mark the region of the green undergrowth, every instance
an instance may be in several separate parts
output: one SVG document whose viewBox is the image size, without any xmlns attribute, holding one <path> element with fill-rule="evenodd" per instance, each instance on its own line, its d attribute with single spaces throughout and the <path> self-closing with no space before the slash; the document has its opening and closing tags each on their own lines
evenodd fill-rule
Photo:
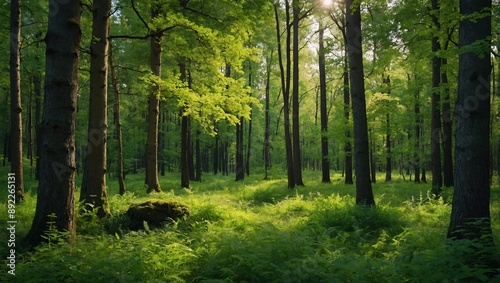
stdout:
<svg viewBox="0 0 500 283">
<path fill-rule="evenodd" d="M 452 189 L 446 189 L 442 198 L 435 200 L 427 194 L 431 185 L 396 180 L 392 182 L 374 184 L 377 207 L 359 207 L 354 204 L 355 186 L 343 184 L 340 174 L 333 174 L 333 184 L 321 184 L 318 172 L 304 172 L 305 186 L 293 190 L 287 189 L 286 179 L 276 178 L 264 181 L 260 176 L 253 176 L 242 182 L 235 182 L 232 176 L 204 176 L 204 183 L 193 182 L 190 190 L 178 188 L 179 176 L 174 174 L 161 177 L 162 193 L 145 194 L 142 175 L 127 176 L 127 194 L 119 197 L 116 180 L 110 179 L 108 188 L 111 216 L 106 219 L 99 219 L 89 211 L 77 217 L 77 237 L 75 243 L 67 243 L 62 234 L 52 230 L 50 242 L 30 251 L 24 251 L 19 247 L 16 260 L 16 276 L 8 275 L 5 263 L 1 267 L 0 282 L 494 282 L 500 278 L 492 274 L 499 271 L 488 266 L 480 260 L 487 253 L 498 257 L 500 242 L 500 190 L 498 186 L 492 189 L 492 223 L 496 248 L 487 248 L 477 243 L 446 240 Z M 123 223 L 123 216 L 131 204 L 147 200 L 165 200 L 178 202 L 190 207 L 190 217 L 153 230 L 146 223 L 141 231 L 129 231 Z M 35 210 L 36 196 L 32 188 L 23 204 L 17 206 L 17 236 L 20 241 L 27 233 Z M 3 259 L 7 253 L 6 243 L 0 249 Z M 6 215 L 6 207 L 1 206 L 0 215 Z M 2 229 L 0 236 L 6 240 L 7 233 Z"/>
</svg>

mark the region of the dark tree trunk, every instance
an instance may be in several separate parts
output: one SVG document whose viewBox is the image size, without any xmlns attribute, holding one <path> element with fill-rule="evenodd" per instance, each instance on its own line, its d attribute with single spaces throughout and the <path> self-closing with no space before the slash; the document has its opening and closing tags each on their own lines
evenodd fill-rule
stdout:
<svg viewBox="0 0 500 283">
<path fill-rule="evenodd" d="M 303 186 L 302 173 L 300 138 L 300 125 L 299 120 L 300 116 L 299 97 L 299 30 L 299 5 L 298 0 L 292 0 L 293 22 L 292 21 L 293 30 L 293 47 L 292 51 L 293 71 L 292 106 L 292 120 L 293 128 L 292 135 L 293 140 L 292 144 L 293 148 L 293 164 L 295 184 L 299 186 Z"/>
<path fill-rule="evenodd" d="M 38 189 L 36 210 L 33 222 L 27 237 L 28 242 L 32 245 L 36 245 L 43 241 L 49 222 L 53 222 L 53 226 L 58 230 L 68 232 L 71 239 L 74 238 L 75 228 L 74 198 L 75 180 L 75 121 L 77 101 L 78 81 L 78 61 L 81 35 L 80 22 L 80 1 L 70 1 L 65 4 L 58 4 L 58 13 L 49 13 L 47 33 L 45 37 L 46 47 L 46 61 L 45 94 L 42 124 L 43 130 L 40 180 Z"/>
<path fill-rule="evenodd" d="M 270 87 L 271 67 L 273 59 L 273 50 L 271 53 L 269 60 L 267 60 L 266 73 L 265 102 L 265 125 L 264 148 L 264 160 L 265 174 L 264 179 L 268 179 L 268 172 L 270 168 L 270 117 L 269 113 L 270 109 Z"/>
<path fill-rule="evenodd" d="M 234 180 L 239 181 L 244 180 L 245 173 L 244 170 L 244 162 L 243 158 L 244 154 L 243 144 L 244 128 L 244 119 L 240 118 L 239 122 L 236 126 L 236 179 Z"/>
<path fill-rule="evenodd" d="M 219 141 L 220 139 L 218 135 L 215 138 L 214 144 L 213 155 L 213 164 L 212 162 L 213 168 L 213 174 L 215 175 L 218 173 L 219 169 L 219 159 L 220 156 L 219 151 L 219 146 L 220 142 Z"/>
<path fill-rule="evenodd" d="M 107 158 L 106 146 L 107 144 L 107 100 L 108 78 L 108 50 L 109 18 L 111 7 L 111 0 L 103 0 L 101 1 L 93 1 L 92 13 L 93 11 L 92 33 L 90 61 L 90 93 L 88 129 L 88 137 L 86 163 L 82 181 L 80 201 L 86 203 L 86 208 L 90 210 L 97 209 L 97 216 L 103 217 L 109 214 L 106 186 Z"/>
<path fill-rule="evenodd" d="M 391 145 L 391 135 L 390 118 L 390 114 L 387 114 L 386 117 L 386 161 L 385 174 L 386 172 L 385 182 L 390 182 L 392 179 L 392 166 Z M 388 88 L 387 94 L 390 95 L 390 78 L 391 77 L 387 76 L 388 77 L 383 79 L 383 83 L 386 84 L 387 88 Z"/>
<path fill-rule="evenodd" d="M 491 60 L 489 55 L 490 51 L 489 47 L 491 42 L 491 0 L 460 0 L 460 11 L 465 19 L 460 22 L 459 35 L 459 47 L 475 46 L 473 51 L 464 52 L 459 55 L 459 83 L 456 120 L 455 177 L 454 181 L 455 185 L 452 206 L 451 218 L 448 233 L 448 238 L 467 239 L 484 239 L 493 245 L 493 237 L 484 238 L 483 235 L 491 235 L 490 212 L 489 162 L 490 138 L 489 134 L 490 122 L 490 84 Z M 467 20 L 469 16 L 477 13 L 489 13 L 487 16 L 472 20 Z M 481 49 L 475 45 L 479 41 L 483 41 L 488 48 Z"/>
<path fill-rule="evenodd" d="M 35 143 L 36 151 L 36 158 L 35 179 L 39 181 L 40 173 L 40 161 L 42 142 L 41 116 L 42 107 L 41 106 L 42 104 L 41 75 L 38 74 L 34 76 L 33 80 L 35 99 L 35 131 L 36 139 Z"/>
<path fill-rule="evenodd" d="M 189 154 L 190 140 L 189 133 L 190 129 L 189 124 L 189 117 L 185 115 L 181 109 L 181 150 L 180 159 L 181 181 L 181 188 L 190 188 L 190 177 Z M 187 72 L 186 67 L 185 58 L 179 58 L 180 79 L 183 83 L 187 81 Z"/>
<path fill-rule="evenodd" d="M 145 183 L 147 187 L 147 192 L 150 193 L 154 191 L 161 192 L 161 190 L 158 178 L 158 131 L 159 109 L 159 95 L 161 91 L 159 83 L 154 83 L 151 87 L 149 96 L 148 97 L 148 119 L 146 149 L 146 178 Z M 150 62 L 152 74 L 159 78 L 161 75 L 161 56 L 162 52 L 161 43 L 162 34 L 156 34 L 150 39 L 151 47 Z M 161 11 L 160 7 L 155 7 L 152 11 L 151 16 L 153 19 L 161 15 Z"/>
<path fill-rule="evenodd" d="M 250 174 L 250 165 L 251 149 L 251 145 L 252 125 L 252 117 L 253 111 L 251 110 L 250 114 L 250 118 L 248 122 L 247 149 L 245 164 L 244 169 L 245 167 L 246 175 L 249 176 Z M 251 89 L 252 87 L 252 73 L 251 64 L 249 69 L 250 69 L 248 85 Z M 250 90 L 249 95 L 252 96 L 252 92 Z"/>
<path fill-rule="evenodd" d="M 321 123 L 321 134 L 322 156 L 322 183 L 330 183 L 330 169 L 328 147 L 328 125 L 327 104 L 326 81 L 325 52 L 323 34 L 324 36 L 324 28 L 320 23 L 319 36 L 319 64 L 320 86 L 320 101 Z"/>
<path fill-rule="evenodd" d="M 290 14 L 288 1 L 285 1 L 286 17 L 286 43 L 285 45 L 286 61 L 284 65 L 281 45 L 281 35 L 278 9 L 280 7 L 278 1 L 274 6 L 276 25 L 276 29 L 278 49 L 278 59 L 280 70 L 281 85 L 283 94 L 283 103 L 284 101 L 283 110 L 284 116 L 283 121 L 284 125 L 286 158 L 288 186 L 291 189 L 295 187 L 294 166 L 293 152 L 290 129 L 290 107 L 289 109 L 290 99 L 289 94 L 290 86 L 291 70 L 290 66 L 291 62 L 290 41 L 291 33 L 290 28 Z"/>
<path fill-rule="evenodd" d="M 370 168 L 370 179 L 371 183 L 376 183 L 377 161 L 374 153 L 375 145 L 375 144 L 373 140 L 372 130 L 370 128 L 369 133 L 369 148 Z"/>
<path fill-rule="evenodd" d="M 453 173 L 452 140 L 452 118 L 450 96 L 450 90 L 448 86 L 448 78 L 445 66 L 447 63 L 447 59 L 442 59 L 442 66 L 441 83 L 446 86 L 445 89 L 445 95 L 442 107 L 443 125 L 442 123 L 443 131 L 443 140 L 442 138 L 443 146 L 443 185 L 446 187 L 453 187 Z"/>
<path fill-rule="evenodd" d="M 441 58 L 438 57 L 436 53 L 441 49 L 438 36 L 437 35 L 432 37 L 432 51 L 434 55 L 432 62 L 432 84 L 433 90 L 431 104 L 431 139 L 430 143 L 431 147 L 432 181 L 432 186 L 431 193 L 437 197 L 441 194 L 442 180 L 441 157 L 440 143 L 441 131 L 440 93 L 439 88 L 441 80 Z M 438 13 L 439 9 L 438 0 L 432 0 L 432 10 Z M 435 27 L 439 29 L 440 26 L 436 15 L 432 15 L 433 21 Z"/>
<path fill-rule="evenodd" d="M 33 116 L 32 112 L 33 92 L 31 88 L 28 92 L 28 109 L 26 125 L 27 139 L 26 143 L 27 147 L 27 156 L 30 161 L 30 179 L 32 178 L 33 160 L 33 138 L 32 133 L 33 133 L 32 129 L 33 127 L 32 116 Z M 33 77 L 34 76 L 30 75 L 30 88 L 33 82 Z"/>
<path fill-rule="evenodd" d="M 416 91 L 415 96 L 414 112 L 415 114 L 415 136 L 414 159 L 414 167 L 415 175 L 414 182 L 416 183 L 420 183 L 420 169 L 421 165 L 420 158 L 421 144 L 420 146 L 421 130 L 421 123 L 420 104 L 419 91 Z"/>
<path fill-rule="evenodd" d="M 352 100 L 354 124 L 354 151 L 356 178 L 356 204 L 360 205 L 375 206 L 370 177 L 368 134 L 364 80 L 363 61 L 361 31 L 361 23 L 360 6 L 353 6 L 354 0 L 346 0 L 346 22 L 347 46 L 349 55 L 350 77 L 350 88 L 352 96 Z"/>
<path fill-rule="evenodd" d="M 353 166 L 352 157 L 351 134 L 351 130 L 349 125 L 350 115 L 350 100 L 349 79 L 348 56 L 347 49 L 345 53 L 344 68 L 344 75 L 343 73 L 344 79 L 343 93 L 344 103 L 344 117 L 348 128 L 345 133 L 346 142 L 344 147 L 345 159 L 345 169 L 344 167 L 345 174 L 344 176 L 345 180 L 345 184 L 353 184 Z"/>
<path fill-rule="evenodd" d="M 193 180 L 201 182 L 202 180 L 202 162 L 200 146 L 200 132 L 198 129 L 196 132 L 195 146 L 196 166 L 195 175 L 195 179 Z"/>
<path fill-rule="evenodd" d="M 113 59 L 113 53 L 112 42 L 110 39 L 109 46 L 109 62 L 111 74 L 111 79 L 115 97 L 113 112 L 114 116 L 114 122 L 116 130 L 116 136 L 118 149 L 117 158 L 117 173 L 119 184 L 119 191 L 120 195 L 124 195 L 126 191 L 124 179 L 123 153 L 122 131 L 121 129 L 120 106 L 120 91 Z"/>
<path fill-rule="evenodd" d="M 189 176 L 190 181 L 194 181 L 196 180 L 195 171 L 194 152 L 194 141 L 192 137 L 191 124 L 191 118 L 189 118 L 188 125 L 188 153 L 187 151 L 188 156 L 188 160 Z"/>
<path fill-rule="evenodd" d="M 181 121 L 181 158 L 180 162 L 181 172 L 181 188 L 190 188 L 190 180 L 189 157 L 189 149 L 190 145 L 189 138 L 189 117 L 185 116 L 181 113 L 182 116 Z"/>
<path fill-rule="evenodd" d="M 11 126 L 10 143 L 11 171 L 14 175 L 15 195 L 15 201 L 18 203 L 24 199 L 24 185 L 23 162 L 22 114 L 21 96 L 20 81 L 20 47 L 21 25 L 21 15 L 20 0 L 11 0 L 10 41 L 10 84 L 11 106 Z"/>
</svg>

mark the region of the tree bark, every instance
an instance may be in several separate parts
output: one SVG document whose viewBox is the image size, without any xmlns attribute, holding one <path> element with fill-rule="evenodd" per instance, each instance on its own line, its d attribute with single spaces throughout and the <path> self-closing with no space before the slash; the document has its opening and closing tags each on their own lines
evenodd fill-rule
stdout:
<svg viewBox="0 0 500 283">
<path fill-rule="evenodd" d="M 353 5 L 354 0 L 346 0 L 346 23 L 347 45 L 349 55 L 350 77 L 350 84 L 351 88 L 354 124 L 354 151 L 356 178 L 356 204 L 360 205 L 373 206 L 375 205 L 370 178 L 369 154 L 368 137 L 368 131 L 366 111 L 366 104 L 364 82 L 361 29 L 361 20 L 360 7 Z"/>
<path fill-rule="evenodd" d="M 110 39 L 109 46 L 109 62 L 111 74 L 111 78 L 112 84 L 114 91 L 115 97 L 113 112 L 114 116 L 114 120 L 116 131 L 116 137 L 118 145 L 117 168 L 117 173 L 119 184 L 119 191 L 120 195 L 124 195 L 126 191 L 125 183 L 124 178 L 123 153 L 123 146 L 121 125 L 120 110 L 120 89 L 118 84 L 116 72 L 113 59 L 113 53 L 112 42 Z"/>
<path fill-rule="evenodd" d="M 281 45 L 281 35 L 279 17 L 278 11 L 279 7 L 279 2 L 275 3 L 274 7 L 276 24 L 276 28 L 278 51 L 278 59 L 280 70 L 280 74 L 283 97 L 283 112 L 284 116 L 283 120 L 284 128 L 287 172 L 288 186 L 290 189 L 294 188 L 296 184 L 294 174 L 294 163 L 293 152 L 290 129 L 290 98 L 289 96 L 291 71 L 290 66 L 291 60 L 290 53 L 290 42 L 291 32 L 289 27 L 290 25 L 290 16 L 289 5 L 288 0 L 285 1 L 286 23 L 286 43 L 285 45 L 286 61 L 284 65 L 283 61 L 283 57 Z"/>
<path fill-rule="evenodd" d="M 202 162 L 200 146 L 200 130 L 197 130 L 196 133 L 195 146 L 196 166 L 195 172 L 195 176 L 194 180 L 200 182 L 202 181 Z"/>
<path fill-rule="evenodd" d="M 432 36 L 432 51 L 434 55 L 432 62 L 432 84 L 433 90 L 431 104 L 431 139 L 430 143 L 431 147 L 432 181 L 432 186 L 431 193 L 437 197 L 441 194 L 442 180 L 441 157 L 440 143 L 441 139 L 441 127 L 440 94 L 439 88 L 441 81 L 441 58 L 438 57 L 436 53 L 441 49 L 438 36 Z M 437 0 L 432 0 L 432 10 L 438 12 L 439 8 Z M 436 29 L 440 27 L 436 14 L 431 16 Z"/>
<path fill-rule="evenodd" d="M 160 85 L 155 82 L 151 87 L 150 93 L 148 99 L 148 125 L 146 147 L 146 178 L 145 183 L 147 187 L 147 192 L 150 193 L 154 191 L 161 192 L 160 185 L 158 179 L 158 130 L 159 108 Z M 158 79 L 161 77 L 161 56 L 162 52 L 161 45 L 161 34 L 157 34 L 151 37 L 151 61 L 150 59 L 151 70 L 154 76 Z M 151 15 L 153 19 L 159 16 L 161 12 L 159 7 L 155 7 L 152 11 Z"/>
<path fill-rule="evenodd" d="M 447 65 L 447 59 L 442 59 L 442 66 L 441 83 L 446 86 L 445 89 L 445 94 L 442 109 L 443 122 L 442 126 L 443 130 L 443 172 L 443 185 L 446 187 L 453 187 L 453 174 L 452 137 L 453 134 L 452 129 L 452 118 L 450 96 L 450 90 L 448 86 L 448 78 L 447 73 L 444 67 Z"/>
<path fill-rule="evenodd" d="M 326 79 L 326 72 L 324 40 L 323 38 L 324 34 L 324 28 L 320 22 L 319 35 L 319 64 L 320 86 L 320 95 L 321 129 L 321 134 L 322 156 L 322 183 L 331 183 L 330 174 L 330 169 L 328 147 L 328 123 L 327 106 Z"/>
<path fill-rule="evenodd" d="M 35 135 L 36 161 L 35 176 L 35 180 L 39 180 L 40 174 L 40 160 L 42 144 L 41 118 L 42 112 L 41 114 L 42 109 L 41 104 L 42 106 L 42 96 L 41 83 L 42 79 L 40 74 L 36 74 L 33 78 L 34 91 L 35 97 Z"/>
<path fill-rule="evenodd" d="M 189 152 L 190 142 L 189 133 L 190 129 L 189 124 L 189 117 L 184 114 L 182 109 L 180 113 L 181 117 L 181 151 L 180 158 L 181 180 L 181 188 L 190 188 L 190 179 L 189 156 Z M 183 82 L 187 82 L 187 71 L 186 67 L 185 58 L 179 58 L 180 80 Z"/>
<path fill-rule="evenodd" d="M 264 160 L 265 174 L 264 179 L 267 180 L 268 178 L 268 172 L 270 168 L 270 113 L 269 115 L 270 107 L 270 87 L 271 67 L 273 59 L 273 51 L 272 49 L 270 57 L 267 61 L 266 70 L 266 77 L 265 96 L 266 94 L 265 101 L 265 123 L 264 146 Z"/>
<path fill-rule="evenodd" d="M 219 171 L 220 161 L 219 163 L 220 157 L 219 149 L 220 139 L 218 133 L 216 137 L 215 137 L 213 153 L 213 164 L 212 162 L 213 168 L 213 174 L 216 175 Z"/>
<path fill-rule="evenodd" d="M 293 150 L 293 164 L 295 184 L 299 186 L 303 186 L 301 153 L 300 140 L 300 121 L 299 89 L 299 22 L 300 18 L 299 13 L 300 8 L 298 0 L 292 0 L 293 22 L 292 21 L 293 30 L 293 46 L 292 50 L 293 72 L 292 105 L 292 121 L 293 127 L 292 136 L 293 140 L 292 144 Z"/>
<path fill-rule="evenodd" d="M 344 163 L 345 161 L 345 170 L 344 168 L 345 174 L 344 176 L 345 180 L 345 184 L 353 184 L 353 166 L 352 157 L 351 134 L 351 130 L 349 125 L 350 117 L 350 99 L 349 78 L 348 55 L 347 49 L 345 52 L 344 65 L 344 75 L 343 73 L 344 79 L 343 93 L 344 103 L 344 116 L 346 123 L 348 126 L 345 135 L 346 140 L 344 148 L 345 158 Z"/>
<path fill-rule="evenodd" d="M 250 114 L 250 118 L 248 122 L 248 126 L 247 145 L 247 151 L 245 163 L 244 169 L 245 167 L 246 175 L 249 176 L 250 174 L 250 167 L 251 149 L 251 145 L 252 125 L 252 118 L 253 112 L 251 109 Z M 248 85 L 251 89 L 252 87 L 252 73 L 251 64 L 249 68 L 250 69 Z M 252 92 L 250 90 L 249 94 L 251 98 Z"/>
<path fill-rule="evenodd" d="M 456 122 L 455 174 L 454 181 L 455 185 L 450 223 L 448 231 L 448 238 L 467 239 L 479 239 L 484 235 L 491 235 L 490 210 L 489 162 L 490 138 L 489 134 L 490 122 L 490 81 L 491 63 L 489 47 L 491 42 L 491 0 L 460 0 L 460 13 L 466 18 L 460 22 L 459 35 L 459 47 L 475 46 L 479 40 L 489 48 L 473 47 L 474 51 L 462 52 L 459 56 L 459 83 Z M 471 19 L 466 17 L 480 12 L 484 17 Z M 486 241 L 493 245 L 493 237 L 485 237 Z"/>
<path fill-rule="evenodd" d="M 86 208 L 90 210 L 97 209 L 97 216 L 103 217 L 109 214 L 106 186 L 107 158 L 106 145 L 107 147 L 107 100 L 108 78 L 108 54 L 109 18 L 111 7 L 111 0 L 104 0 L 100 1 L 93 1 L 93 5 L 92 10 L 93 14 L 90 62 L 90 95 L 88 123 L 88 134 L 87 153 L 84 174 L 83 173 L 80 201 L 86 203 Z"/>
<path fill-rule="evenodd" d="M 414 182 L 416 183 L 420 183 L 420 166 L 421 168 L 420 156 L 421 144 L 420 146 L 421 130 L 421 121 L 420 106 L 420 102 L 419 91 L 416 91 L 415 96 L 414 94 L 415 102 L 414 106 L 415 120 L 415 136 L 414 159 L 414 167 L 415 175 Z"/>
<path fill-rule="evenodd" d="M 244 180 L 245 173 L 244 170 L 244 161 L 243 154 L 244 152 L 243 147 L 244 125 L 244 119 L 240 118 L 239 122 L 240 123 L 236 125 L 236 177 L 235 181 L 240 181 Z"/>
<path fill-rule="evenodd" d="M 14 181 L 15 189 L 15 200 L 17 204 L 24 199 L 24 185 L 23 162 L 22 112 L 20 80 L 20 47 L 21 25 L 21 15 L 20 0 L 11 0 L 10 41 L 10 80 L 11 110 L 10 156 L 11 160 L 11 173 L 14 173 L 15 177 Z"/>
<path fill-rule="evenodd" d="M 392 179 L 392 166 L 391 145 L 391 134 L 390 119 L 390 115 L 389 112 L 386 116 L 386 163 L 385 174 L 386 172 L 385 182 L 390 182 Z M 387 88 L 388 88 L 387 95 L 390 95 L 390 78 L 388 75 L 387 77 L 383 79 L 383 83 L 386 84 Z"/>
<path fill-rule="evenodd" d="M 40 179 L 38 189 L 36 210 L 33 222 L 27 237 L 28 242 L 32 245 L 37 245 L 43 240 L 42 236 L 46 233 L 49 222 L 53 222 L 52 226 L 59 231 L 65 231 L 70 234 L 70 238 L 74 238 L 75 228 L 74 197 L 75 181 L 75 121 L 77 101 L 78 81 L 78 64 L 81 35 L 80 22 L 80 1 L 71 0 L 62 4 L 52 1 L 52 9 L 58 10 L 49 12 L 47 33 L 45 37 L 46 45 L 46 61 L 45 94 L 42 124 L 43 129 Z"/>
</svg>

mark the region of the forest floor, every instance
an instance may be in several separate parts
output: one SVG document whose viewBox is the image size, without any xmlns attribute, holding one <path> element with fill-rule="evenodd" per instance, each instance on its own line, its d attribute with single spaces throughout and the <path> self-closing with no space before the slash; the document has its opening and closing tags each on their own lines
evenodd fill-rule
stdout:
<svg viewBox="0 0 500 283">
<path fill-rule="evenodd" d="M 445 189 L 441 198 L 436 201 L 428 195 L 430 184 L 417 184 L 399 179 L 386 183 L 381 180 L 373 186 L 377 204 L 375 208 L 362 208 L 354 204 L 355 185 L 345 185 L 340 173 L 332 173 L 332 184 L 321 183 L 320 172 L 304 172 L 305 186 L 293 190 L 287 189 L 286 176 L 283 172 L 272 172 L 270 180 L 262 180 L 262 174 L 253 174 L 242 182 L 234 182 L 234 176 L 223 177 L 204 174 L 204 182 L 193 182 L 190 190 L 178 188 L 180 177 L 176 173 L 160 177 L 162 193 L 146 194 L 142 174 L 126 176 L 127 194 L 118 196 L 118 187 L 116 178 L 108 178 L 111 217 L 102 220 L 89 213 L 77 216 L 77 237 L 74 243 L 67 243 L 61 233 L 49 229 L 49 242 L 32 251 L 23 251 L 19 244 L 28 232 L 36 205 L 36 183 L 26 174 L 27 196 L 25 202 L 16 206 L 16 235 L 18 243 L 15 275 L 10 275 L 6 264 L 8 231 L 3 227 L 0 231 L 0 254 L 4 260 L 0 272 L 0 282 L 500 282 L 500 277 L 491 276 L 500 272 L 481 263 L 485 248 L 462 241 L 448 241 L 446 237 L 450 214 L 452 189 Z M 157 229 L 129 231 L 123 226 L 123 215 L 130 205 L 150 199 L 174 200 L 190 207 L 190 217 Z M 496 248 L 489 248 L 490 255 L 500 257 L 500 189 L 498 185 L 492 188 L 491 215 Z M 0 208 L 1 227 L 6 225 L 7 208 L 4 204 Z M 1 167 L 0 184 L 7 184 L 7 167 Z M 1 190 L 0 197 L 7 200 L 5 190 Z M 76 198 L 80 195 L 77 187 Z"/>
</svg>

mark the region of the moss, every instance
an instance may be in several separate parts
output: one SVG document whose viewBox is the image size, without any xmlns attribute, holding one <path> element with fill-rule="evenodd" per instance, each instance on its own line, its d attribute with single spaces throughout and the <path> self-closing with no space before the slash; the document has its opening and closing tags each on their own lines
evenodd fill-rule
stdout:
<svg viewBox="0 0 500 283">
<path fill-rule="evenodd" d="M 181 219 L 190 215 L 189 208 L 185 205 L 177 202 L 157 200 L 150 200 L 145 202 L 137 204 L 132 204 L 129 208 L 126 213 L 130 220 L 129 225 L 129 229 L 134 230 L 138 230 L 144 227 L 144 222 L 147 222 L 148 226 L 152 228 L 158 228 L 166 222 Z"/>
</svg>

